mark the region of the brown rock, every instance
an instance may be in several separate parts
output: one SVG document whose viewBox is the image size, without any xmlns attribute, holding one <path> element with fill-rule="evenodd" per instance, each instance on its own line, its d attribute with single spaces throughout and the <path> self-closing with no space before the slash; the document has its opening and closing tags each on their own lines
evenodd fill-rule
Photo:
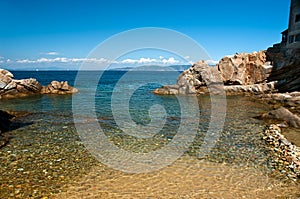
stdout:
<svg viewBox="0 0 300 199">
<path fill-rule="evenodd" d="M 281 107 L 277 109 L 264 114 L 261 117 L 264 119 L 276 119 L 284 121 L 288 123 L 291 127 L 300 128 L 300 117 L 292 113 L 287 109 L 283 107 Z"/>
<path fill-rule="evenodd" d="M 70 86 L 69 86 L 67 81 L 64 82 L 52 81 L 50 84 L 42 88 L 41 91 L 42 94 L 60 94 L 58 95 L 66 94 L 70 94 L 77 93 L 78 91 L 78 89 L 74 88 Z"/>
<path fill-rule="evenodd" d="M 221 59 L 217 66 L 217 67 L 220 72 L 222 76 L 223 81 L 225 85 L 248 85 L 261 83 L 266 81 L 271 71 L 272 67 L 268 61 L 267 63 L 265 51 L 258 51 L 260 52 L 246 53 L 236 54 L 233 56 L 227 56 Z"/>
</svg>

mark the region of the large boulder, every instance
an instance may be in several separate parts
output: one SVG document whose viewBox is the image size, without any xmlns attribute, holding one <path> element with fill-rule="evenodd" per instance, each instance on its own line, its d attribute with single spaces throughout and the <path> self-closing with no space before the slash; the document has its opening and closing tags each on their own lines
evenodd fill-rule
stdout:
<svg viewBox="0 0 300 199">
<path fill-rule="evenodd" d="M 217 69 L 216 67 L 209 66 L 206 62 L 202 61 L 199 61 L 191 66 L 189 69 L 180 74 L 177 80 L 177 84 L 179 88 L 179 94 L 198 94 L 210 92 L 214 92 L 216 93 L 221 92 L 222 88 L 218 88 L 218 87 L 223 85 L 220 73 Z"/>
<path fill-rule="evenodd" d="M 265 82 L 271 73 L 272 67 L 265 57 L 267 57 L 265 51 L 258 51 L 260 52 L 246 53 L 236 54 L 232 56 L 227 56 L 221 59 L 217 65 L 217 67 L 220 72 L 222 76 L 223 81 L 225 85 L 249 85 L 261 83 Z"/>
</svg>

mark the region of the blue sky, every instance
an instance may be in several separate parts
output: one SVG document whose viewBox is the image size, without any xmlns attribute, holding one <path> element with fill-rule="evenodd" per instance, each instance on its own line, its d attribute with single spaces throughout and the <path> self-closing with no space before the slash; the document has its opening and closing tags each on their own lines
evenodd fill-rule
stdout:
<svg viewBox="0 0 300 199">
<path fill-rule="evenodd" d="M 71 64 L 60 65 L 62 62 L 66 63 L 75 59 L 79 62 L 88 55 L 90 51 L 103 41 L 115 34 L 131 29 L 145 27 L 159 27 L 172 29 L 187 35 L 199 43 L 208 53 L 212 60 L 218 60 L 224 56 L 238 52 L 248 52 L 262 50 L 281 40 L 280 32 L 287 28 L 290 0 L 264 0 L 240 1 L 234 0 L 230 1 L 218 0 L 213 1 L 191 0 L 130 0 L 126 1 L 116 0 L 99 0 L 95 1 L 89 0 L 82 1 L 76 0 L 42 0 L 38 1 L 32 0 L 0 0 L 0 66 L 8 69 L 54 67 L 62 67 L 71 69 L 75 67 Z M 131 59 L 138 60 L 142 58 L 159 59 L 157 54 L 153 57 L 141 53 Z M 163 55 L 167 60 L 174 57 Z"/>
</svg>

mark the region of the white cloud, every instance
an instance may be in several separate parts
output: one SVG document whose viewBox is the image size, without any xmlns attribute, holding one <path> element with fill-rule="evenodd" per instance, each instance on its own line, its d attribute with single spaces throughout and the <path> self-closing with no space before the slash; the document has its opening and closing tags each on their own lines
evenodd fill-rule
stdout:
<svg viewBox="0 0 300 199">
<path fill-rule="evenodd" d="M 59 53 L 54 51 L 49 51 L 51 52 L 43 52 L 39 54 L 50 55 L 59 55 Z"/>
<path fill-rule="evenodd" d="M 159 59 L 164 59 L 164 57 L 163 56 L 159 56 Z"/>
<path fill-rule="evenodd" d="M 176 58 L 171 57 L 168 59 L 163 59 L 162 62 L 164 64 L 171 64 L 169 65 L 175 64 L 179 64 L 180 62 L 181 61 L 174 59 Z"/>
<path fill-rule="evenodd" d="M 219 63 L 219 61 L 213 60 L 206 60 L 205 63 L 207 63 L 209 65 L 215 65 Z"/>
<path fill-rule="evenodd" d="M 38 64 L 47 63 L 51 64 L 52 63 L 73 64 L 80 64 L 84 62 L 92 64 L 114 64 L 121 65 L 123 64 L 140 66 L 143 65 L 167 65 L 182 64 L 186 64 L 181 61 L 174 58 L 175 57 L 165 58 L 161 56 L 160 55 L 160 59 L 156 59 L 147 57 L 143 57 L 136 59 L 130 59 L 130 58 L 122 60 L 116 60 L 118 61 L 111 60 L 104 58 L 68 58 L 64 57 L 48 58 L 43 57 L 35 60 L 25 59 L 20 60 L 16 60 L 15 63 L 24 64 Z"/>
<path fill-rule="evenodd" d="M 189 59 L 191 57 L 189 56 L 185 56 L 184 59 Z"/>
<path fill-rule="evenodd" d="M 6 60 L 7 64 L 8 63 L 12 61 L 9 59 Z"/>
<path fill-rule="evenodd" d="M 55 58 L 40 58 L 36 60 L 30 60 L 28 59 L 18 60 L 15 62 L 24 64 L 28 63 L 80 63 L 84 62 L 97 63 L 101 63 L 110 62 L 107 59 L 103 58 L 98 59 L 94 58 L 72 58 L 59 57 Z"/>
</svg>

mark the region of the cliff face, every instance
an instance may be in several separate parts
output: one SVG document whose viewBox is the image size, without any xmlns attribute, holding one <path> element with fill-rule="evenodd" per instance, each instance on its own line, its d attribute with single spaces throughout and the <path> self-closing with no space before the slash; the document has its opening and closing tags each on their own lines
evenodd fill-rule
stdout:
<svg viewBox="0 0 300 199">
<path fill-rule="evenodd" d="M 249 85 L 261 83 L 265 81 L 271 73 L 272 67 L 265 57 L 267 57 L 265 51 L 259 51 L 261 52 L 246 53 L 236 54 L 232 56 L 227 56 L 221 59 L 218 64 L 217 67 L 221 74 L 225 85 Z"/>
<path fill-rule="evenodd" d="M 296 49 L 287 49 L 278 45 L 274 45 L 274 47 L 268 49 L 267 52 L 267 59 L 271 61 L 273 66 L 274 66 L 272 71 L 268 79 L 270 81 L 278 81 L 277 85 L 277 89 L 281 92 L 286 92 L 299 91 L 300 89 L 300 48 Z"/>
</svg>

